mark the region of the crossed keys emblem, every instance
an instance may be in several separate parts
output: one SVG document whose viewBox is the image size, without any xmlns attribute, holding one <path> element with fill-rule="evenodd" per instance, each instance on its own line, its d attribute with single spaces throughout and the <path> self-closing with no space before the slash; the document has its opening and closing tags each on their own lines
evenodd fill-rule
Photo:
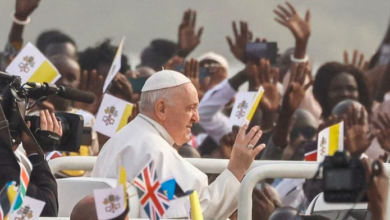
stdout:
<svg viewBox="0 0 390 220">
<path fill-rule="evenodd" d="M 242 117 L 244 117 L 246 113 L 246 109 L 248 108 L 248 104 L 244 99 L 237 107 L 236 117 L 239 119 Z"/>
<path fill-rule="evenodd" d="M 20 72 L 23 72 L 28 73 L 30 70 L 30 68 L 33 68 L 35 64 L 34 57 L 32 56 L 25 56 L 24 58 L 23 56 L 23 61 L 19 63 Z"/>
<path fill-rule="evenodd" d="M 107 107 L 104 111 L 106 115 L 103 117 L 103 121 L 106 125 L 106 126 L 114 124 L 115 120 L 114 118 L 117 117 L 118 113 L 114 106 L 110 106 L 112 107 Z"/>
<path fill-rule="evenodd" d="M 30 207 L 28 206 L 30 205 L 27 205 L 21 208 L 17 211 L 17 214 L 21 216 L 15 217 L 15 219 L 13 220 L 25 220 L 26 218 L 29 219 L 33 217 L 33 213 Z"/>
<path fill-rule="evenodd" d="M 108 198 L 105 199 L 103 203 L 105 206 L 106 204 L 105 211 L 107 212 L 109 212 L 116 213 L 114 212 L 120 208 L 120 203 L 118 202 L 120 199 L 120 197 L 118 196 L 113 195 L 109 195 Z"/>
</svg>

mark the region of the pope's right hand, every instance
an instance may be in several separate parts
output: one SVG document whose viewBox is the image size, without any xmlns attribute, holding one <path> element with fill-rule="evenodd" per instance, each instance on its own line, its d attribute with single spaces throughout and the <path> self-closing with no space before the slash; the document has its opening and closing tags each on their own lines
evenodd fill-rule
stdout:
<svg viewBox="0 0 390 220">
<path fill-rule="evenodd" d="M 256 145 L 258 141 L 261 137 L 263 133 L 258 126 L 252 127 L 249 132 L 245 134 L 248 128 L 247 124 L 241 127 L 237 135 L 235 143 L 234 143 L 229 163 L 228 168 L 235 176 L 240 182 L 243 177 L 250 167 L 256 156 L 259 152 L 265 148 L 265 144 L 261 144 L 257 146 Z"/>
</svg>

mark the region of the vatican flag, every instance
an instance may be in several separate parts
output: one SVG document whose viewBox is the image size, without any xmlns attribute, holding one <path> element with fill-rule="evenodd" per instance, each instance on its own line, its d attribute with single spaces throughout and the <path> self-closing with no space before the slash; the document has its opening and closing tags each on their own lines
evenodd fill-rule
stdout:
<svg viewBox="0 0 390 220">
<path fill-rule="evenodd" d="M 119 46 L 117 50 L 116 54 L 114 58 L 108 74 L 104 83 L 103 89 L 103 93 L 105 93 L 111 82 L 119 71 L 121 67 L 121 63 L 122 51 L 125 39 L 125 37 L 123 37 Z"/>
<path fill-rule="evenodd" d="M 249 125 L 253 117 L 255 112 L 256 112 L 258 106 L 264 93 L 264 91 L 263 87 L 260 87 L 255 96 L 250 106 L 250 110 L 246 113 L 245 118 L 245 119 L 244 123 Z"/>
<path fill-rule="evenodd" d="M 50 83 L 55 83 L 61 76 L 58 71 L 48 59 L 32 44 L 28 43 L 13 60 L 6 69 L 6 72 L 12 75 L 20 76 L 22 83 L 31 82 L 36 82 L 41 83 L 45 82 Z"/>
<path fill-rule="evenodd" d="M 250 106 L 256 96 L 257 92 L 249 92 L 243 91 L 238 93 L 236 96 L 235 102 L 229 119 L 229 127 L 231 127 L 235 125 L 237 126 L 241 126 L 244 122 L 245 121 L 245 117 L 250 110 L 251 110 L 251 106 Z"/>
<path fill-rule="evenodd" d="M 133 104 L 122 100 L 115 97 L 109 94 L 105 94 L 97 114 L 96 119 L 94 126 L 94 130 L 109 137 L 113 136 L 114 134 L 126 125 L 127 125 L 129 116 L 132 114 Z"/>
<path fill-rule="evenodd" d="M 98 219 L 110 219 L 115 218 L 119 216 L 123 213 L 124 213 L 126 209 L 126 205 L 124 201 L 126 201 L 125 197 L 126 195 L 121 185 L 116 186 L 118 187 L 113 188 L 95 189 L 94 191 L 95 201 L 95 205 Z"/>
<path fill-rule="evenodd" d="M 327 156 L 333 156 L 335 152 L 339 151 L 343 151 L 344 145 L 343 147 L 344 141 L 344 124 L 345 123 L 341 122 L 339 123 L 331 126 L 322 130 L 318 135 L 317 156 L 317 161 L 322 162 L 325 158 Z"/>
<path fill-rule="evenodd" d="M 10 215 L 8 219 L 9 220 L 38 220 L 42 212 L 45 205 L 45 202 L 26 196 L 21 207 L 16 211 L 11 214 Z"/>
</svg>

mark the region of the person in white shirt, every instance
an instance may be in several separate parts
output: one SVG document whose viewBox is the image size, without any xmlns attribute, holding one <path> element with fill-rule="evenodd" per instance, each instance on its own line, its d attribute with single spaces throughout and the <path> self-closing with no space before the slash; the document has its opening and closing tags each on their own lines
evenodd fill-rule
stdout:
<svg viewBox="0 0 390 220">
<path fill-rule="evenodd" d="M 256 125 L 246 135 L 247 125 L 241 127 L 234 144 L 228 168 L 209 186 L 207 176 L 181 157 L 172 146 L 174 143 L 180 146 L 190 140 L 192 124 L 199 122 L 198 107 L 198 97 L 197 92 L 191 81 L 182 74 L 174 71 L 164 70 L 152 75 L 146 82 L 141 92 L 140 114 L 111 138 L 102 148 L 92 173 L 92 177 L 114 178 L 118 176 L 118 165 L 123 165 L 127 173 L 127 180 L 131 182 L 152 159 L 155 163 L 157 174 L 161 181 L 174 177 L 183 191 L 194 190 L 198 192 L 200 202 L 203 213 L 205 219 L 227 219 L 238 207 L 238 194 L 240 182 L 252 163 L 255 157 L 265 146 L 264 144 L 254 147 L 263 133 Z M 188 200 L 188 196 L 174 200 L 170 201 L 170 207 L 162 218 L 178 218 L 187 217 L 188 210 L 184 207 Z M 145 212 L 141 211 L 141 217 L 147 217 Z"/>
</svg>

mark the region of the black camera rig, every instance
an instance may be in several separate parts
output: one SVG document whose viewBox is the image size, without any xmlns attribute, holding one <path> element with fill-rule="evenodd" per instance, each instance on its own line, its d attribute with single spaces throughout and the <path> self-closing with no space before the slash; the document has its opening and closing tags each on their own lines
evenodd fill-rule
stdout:
<svg viewBox="0 0 390 220">
<path fill-rule="evenodd" d="M 78 151 L 81 144 L 88 144 L 81 141 L 89 138 L 83 138 L 83 117 L 75 114 L 61 112 L 56 114 L 57 120 L 61 121 L 63 134 L 62 138 L 52 132 L 44 131 L 40 130 L 40 120 L 38 116 L 25 116 L 26 111 L 34 107 L 36 102 L 40 102 L 46 99 L 48 95 L 57 95 L 66 99 L 90 103 L 94 103 L 94 95 L 64 86 L 58 86 L 54 84 L 29 82 L 21 85 L 21 77 L 10 75 L 0 72 L 1 103 L 1 107 L 8 122 L 12 145 L 19 145 L 21 141 L 21 132 L 24 131 L 37 142 L 43 151 L 51 151 L 55 150 L 64 151 Z M 31 121 L 31 127 L 29 130 L 25 122 L 27 120 Z M 30 103 L 28 99 L 34 99 L 37 101 Z"/>
</svg>

